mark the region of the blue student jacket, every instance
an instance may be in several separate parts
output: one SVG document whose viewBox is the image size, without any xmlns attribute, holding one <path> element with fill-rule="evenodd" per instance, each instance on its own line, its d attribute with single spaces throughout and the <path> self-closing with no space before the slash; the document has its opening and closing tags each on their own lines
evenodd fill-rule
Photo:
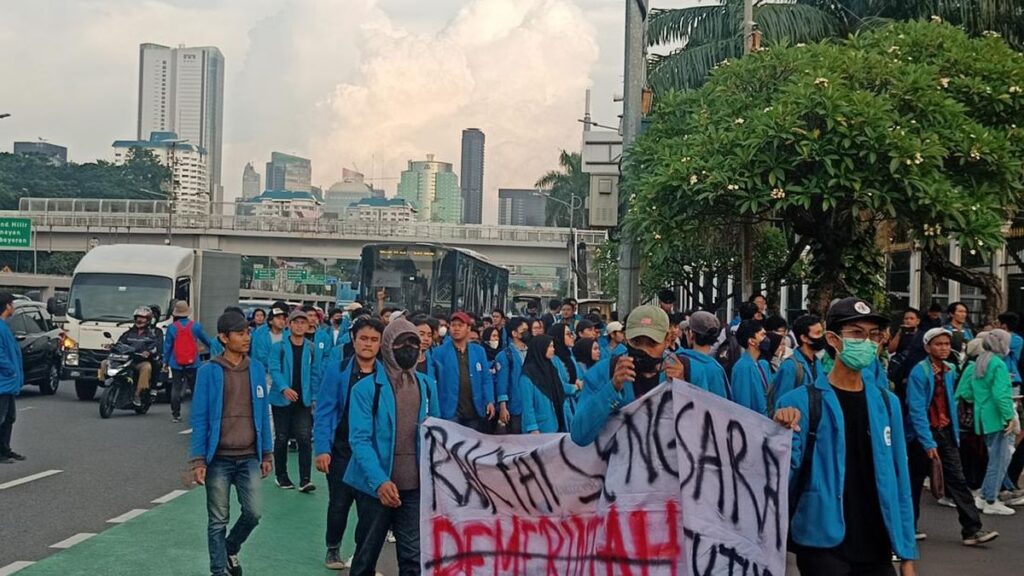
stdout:
<svg viewBox="0 0 1024 576">
<path fill-rule="evenodd" d="M 821 418 L 818 426 L 812 466 L 806 490 L 801 494 L 790 526 L 790 535 L 797 544 L 817 548 L 832 548 L 839 545 L 845 537 L 845 522 L 843 512 L 843 500 L 846 471 L 845 423 L 843 413 L 837 396 L 824 373 L 812 384 L 822 392 Z M 914 516 L 900 403 L 894 394 L 864 382 L 877 491 L 882 514 L 894 553 L 904 560 L 917 559 L 918 553 L 915 537 Z M 800 430 L 793 433 L 790 485 L 796 486 L 798 472 L 805 456 L 803 449 L 807 442 L 809 424 L 802 418 Z M 777 406 L 797 408 L 803 416 L 808 414 L 808 386 L 802 386 L 780 398 Z M 890 409 L 886 409 L 884 402 L 888 402 Z"/>
<path fill-rule="evenodd" d="M 316 455 L 331 454 L 335 435 L 342 416 L 348 408 L 349 393 L 352 371 L 356 363 L 352 360 L 342 362 L 339 355 L 338 361 L 324 364 L 321 383 L 317 396 L 316 408 L 314 413 L 313 434 L 314 450 Z M 384 370 L 382 363 L 378 360 L 375 364 L 374 374 L 382 374 Z"/>
<path fill-rule="evenodd" d="M 325 326 L 317 330 L 313 341 L 316 349 L 322 360 L 327 360 L 335 349 L 340 349 L 346 342 L 345 334 L 344 330 L 339 332 L 337 340 L 335 340 L 333 326 Z"/>
<path fill-rule="evenodd" d="M 366 377 L 356 383 L 351 395 L 349 410 L 349 439 L 352 450 L 352 457 L 344 478 L 345 483 L 370 496 L 377 497 L 377 489 L 390 478 L 393 466 L 396 424 L 396 403 L 391 383 L 383 370 L 378 370 L 374 375 Z M 418 425 L 422 423 L 427 416 L 438 417 L 437 392 L 431 380 L 422 374 L 417 373 L 420 395 L 420 405 L 418 413 Z M 377 414 L 373 415 L 373 400 L 378 386 L 380 389 Z"/>
<path fill-rule="evenodd" d="M 498 402 L 507 402 L 506 408 L 510 414 L 518 416 L 523 414 L 523 394 L 520 379 L 522 374 L 523 360 L 517 350 L 510 345 L 499 352 L 496 359 L 499 367 L 497 374 L 497 381 L 496 386 Z"/>
<path fill-rule="evenodd" d="M 290 338 L 286 338 L 272 347 L 269 360 L 272 383 L 270 394 L 270 403 L 274 406 L 288 406 L 290 403 L 283 393 L 285 389 L 291 388 L 293 371 L 293 358 Z M 304 338 L 303 345 L 302 361 L 304 367 L 301 374 L 302 402 L 306 407 L 311 406 L 317 395 L 320 384 L 320 371 L 322 363 L 319 356 L 315 351 L 313 343 Z"/>
<path fill-rule="evenodd" d="M 6 322 L 0 322 L 0 394 L 9 395 L 19 395 L 24 383 L 24 372 L 20 347 L 17 341 Z"/>
<path fill-rule="evenodd" d="M 744 351 L 741 357 L 732 368 L 731 379 L 731 392 L 733 401 L 763 415 L 768 415 L 767 398 L 767 388 L 771 383 L 772 375 L 770 364 L 764 360 L 755 361 L 749 353 Z"/>
<path fill-rule="evenodd" d="M 1016 384 L 1020 384 L 1022 380 L 1019 368 L 1019 364 L 1024 343 L 1024 338 L 1015 332 L 1011 332 L 1010 352 L 1004 359 L 1010 374 L 1011 383 Z"/>
<path fill-rule="evenodd" d="M 452 421 L 456 416 L 459 393 L 459 363 L 454 343 L 448 338 L 442 345 L 434 349 L 433 357 L 437 364 L 439 378 L 437 382 L 440 417 Z M 474 403 L 477 413 L 481 418 L 486 417 L 486 405 L 494 403 L 494 384 L 490 370 L 490 363 L 483 347 L 477 343 L 469 342 L 468 347 L 470 377 Z"/>
<path fill-rule="evenodd" d="M 551 433 L 564 432 L 568 430 L 559 430 L 557 417 L 554 404 L 532 381 L 527 375 L 521 375 L 519 385 L 523 393 L 523 417 L 522 428 L 524 433 L 530 433 L 536 431 L 543 433 Z M 571 426 L 572 416 L 569 406 L 569 401 L 576 391 L 575 386 L 570 386 L 563 379 L 562 384 L 566 399 L 562 406 L 557 408 L 562 410 L 564 421 L 567 426 Z"/>
<path fill-rule="evenodd" d="M 264 364 L 265 366 L 269 366 L 270 351 L 273 344 L 270 331 L 269 326 L 266 324 L 258 328 L 252 333 L 251 340 L 250 356 Z M 288 339 L 288 329 L 283 330 L 282 340 Z"/>
<path fill-rule="evenodd" d="M 803 378 L 799 386 L 807 385 L 813 383 L 816 375 L 825 374 L 820 358 L 813 357 L 813 363 L 808 361 L 801 350 L 795 350 L 791 356 L 783 361 L 775 375 L 773 382 L 774 398 L 777 400 L 797 387 L 797 362 L 803 367 Z"/>
<path fill-rule="evenodd" d="M 691 349 L 681 349 L 677 355 L 689 359 L 690 372 L 687 376 L 688 381 L 694 385 L 724 398 L 728 398 L 728 389 L 726 373 L 723 367 L 715 358 Z"/>
<path fill-rule="evenodd" d="M 183 367 L 177 363 L 173 353 L 173 344 L 179 330 L 184 328 L 187 323 L 191 321 L 192 325 L 191 331 L 197 343 L 202 342 L 212 354 L 213 344 L 203 330 L 198 321 L 195 321 L 187 320 L 176 320 L 167 327 L 164 339 L 163 352 L 163 361 L 173 370 L 179 370 Z"/>
<path fill-rule="evenodd" d="M 205 363 L 198 369 L 190 415 L 190 423 L 192 427 L 190 450 L 190 458 L 203 458 L 208 465 L 214 458 L 220 439 L 224 399 L 224 367 L 214 363 Z M 273 452 L 273 441 L 270 422 L 269 394 L 266 384 L 266 372 L 264 366 L 251 358 L 249 372 L 252 404 L 253 422 L 256 433 L 256 444 L 261 456 Z"/>
<path fill-rule="evenodd" d="M 916 439 L 925 450 L 937 448 L 929 423 L 928 412 L 935 393 L 935 374 L 930 359 L 926 358 L 913 367 L 907 380 L 906 401 L 908 410 L 909 428 L 906 432 L 908 439 Z M 947 363 L 947 369 L 944 379 L 944 383 L 949 411 L 948 415 L 953 429 L 953 440 L 958 446 L 959 442 L 959 419 L 955 409 L 957 405 L 954 400 L 955 376 L 956 372 L 953 366 Z"/>
<path fill-rule="evenodd" d="M 625 382 L 620 391 L 615 390 L 610 371 L 612 362 L 620 355 L 617 354 L 611 358 L 599 361 L 589 370 L 583 379 L 584 385 L 576 403 L 575 412 L 569 426 L 572 440 L 578 445 L 585 446 L 593 442 L 601 432 L 609 416 L 636 399 L 633 382 Z M 658 378 L 664 383 L 665 373 L 661 372 Z"/>
</svg>

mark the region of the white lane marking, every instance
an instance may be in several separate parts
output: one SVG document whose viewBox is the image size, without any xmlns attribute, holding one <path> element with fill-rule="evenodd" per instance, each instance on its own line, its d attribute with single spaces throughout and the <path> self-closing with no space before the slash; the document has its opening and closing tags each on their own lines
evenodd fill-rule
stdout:
<svg viewBox="0 0 1024 576">
<path fill-rule="evenodd" d="M 49 470 L 42 472 L 7 482 L 3 484 L 0 484 L 0 490 L 3 490 L 15 487 L 29 482 L 58 474 L 62 472 L 62 470 Z M 0 576 L 2 576 L 1 572 Z"/>
<path fill-rule="evenodd" d="M 0 576 L 7 576 L 15 573 L 25 568 L 34 564 L 34 562 L 30 561 L 17 561 L 0 568 Z"/>
<path fill-rule="evenodd" d="M 153 500 L 151 502 L 155 504 L 163 504 L 169 502 L 174 499 L 178 497 L 187 493 L 189 491 L 183 490 L 175 490 L 163 496 Z"/>
<path fill-rule="evenodd" d="M 107 520 L 107 523 L 112 523 L 117 524 L 126 522 L 148 511 L 147 509 L 133 509 L 121 515 L 111 519 Z"/>
<path fill-rule="evenodd" d="M 22 412 L 30 410 L 34 410 L 37 408 L 34 406 L 25 406 L 27 407 L 20 408 L 19 407 L 18 412 Z"/>
<path fill-rule="evenodd" d="M 193 430 L 192 428 L 188 428 L 188 429 L 182 431 L 177 434 L 181 435 L 186 435 L 191 434 Z"/>
<path fill-rule="evenodd" d="M 50 548 L 61 549 L 67 549 L 90 538 L 97 535 L 94 533 L 79 533 L 60 542 L 51 545 Z"/>
</svg>

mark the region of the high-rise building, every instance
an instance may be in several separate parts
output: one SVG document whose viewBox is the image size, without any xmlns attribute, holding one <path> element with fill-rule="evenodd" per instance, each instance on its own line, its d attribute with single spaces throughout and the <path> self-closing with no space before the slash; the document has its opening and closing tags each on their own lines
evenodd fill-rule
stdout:
<svg viewBox="0 0 1024 576">
<path fill-rule="evenodd" d="M 463 131 L 462 136 L 461 169 L 461 190 L 463 205 L 463 222 L 469 224 L 482 224 L 483 187 L 485 158 L 485 134 L 477 128 L 470 128 Z"/>
<path fill-rule="evenodd" d="M 208 162 L 205 149 L 188 142 L 182 142 L 174 132 L 153 132 L 147 140 L 121 140 L 113 142 L 114 164 L 123 164 L 131 157 L 134 149 L 144 149 L 152 151 L 161 164 L 170 167 L 172 172 L 173 210 L 174 214 L 210 214 L 210 191 L 207 173 Z"/>
<path fill-rule="evenodd" d="M 311 175 L 311 160 L 296 156 L 273 151 L 271 161 L 266 164 L 265 178 L 267 190 L 283 190 L 297 192 L 312 192 Z"/>
<path fill-rule="evenodd" d="M 260 174 L 255 169 L 250 161 L 244 168 L 242 179 L 242 192 L 241 199 L 248 200 L 260 195 L 262 191 Z"/>
<path fill-rule="evenodd" d="M 217 47 L 184 47 L 173 48 L 155 44 L 145 43 L 140 45 L 138 114 L 136 139 L 141 142 L 153 132 L 173 132 L 193 145 L 206 151 L 208 183 L 210 199 L 216 203 L 223 202 L 223 189 L 221 177 L 224 92 L 224 57 Z"/>
<path fill-rule="evenodd" d="M 67 148 L 65 147 L 42 141 L 30 142 L 13 142 L 13 153 L 19 155 L 35 155 L 42 156 L 48 159 L 51 164 L 59 166 L 67 163 Z"/>
<path fill-rule="evenodd" d="M 452 163 L 434 161 L 434 154 L 428 154 L 426 161 L 409 161 L 407 170 L 402 172 L 401 179 L 398 188 L 398 197 L 407 200 L 417 212 L 418 220 L 431 222 L 462 223 L 462 200 L 457 176 L 453 171 Z"/>
<path fill-rule="evenodd" d="M 546 214 L 546 199 L 540 195 L 536 189 L 499 189 L 498 193 L 499 203 L 499 225 L 528 226 L 544 226 Z"/>
</svg>

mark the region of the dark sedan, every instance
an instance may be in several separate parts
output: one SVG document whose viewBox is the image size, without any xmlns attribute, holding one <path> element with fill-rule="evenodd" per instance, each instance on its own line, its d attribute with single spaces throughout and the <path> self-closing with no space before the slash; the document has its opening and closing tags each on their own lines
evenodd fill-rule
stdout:
<svg viewBox="0 0 1024 576">
<path fill-rule="evenodd" d="M 62 330 L 55 324 L 44 303 L 27 300 L 14 300 L 14 313 L 6 322 L 20 345 L 25 373 L 25 385 L 37 385 L 41 393 L 47 395 L 55 394 L 60 382 Z"/>
</svg>

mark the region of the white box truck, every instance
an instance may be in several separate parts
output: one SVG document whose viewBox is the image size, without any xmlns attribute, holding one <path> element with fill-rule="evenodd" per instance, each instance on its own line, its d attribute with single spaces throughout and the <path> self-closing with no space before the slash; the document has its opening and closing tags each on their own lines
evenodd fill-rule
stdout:
<svg viewBox="0 0 1024 576">
<path fill-rule="evenodd" d="M 177 300 L 187 300 L 192 310 L 192 317 L 200 322 L 207 334 L 213 338 L 217 319 L 225 307 L 238 304 L 241 272 L 241 259 L 239 255 L 209 250 L 196 250 L 172 246 L 118 244 L 96 247 L 86 254 L 75 269 L 69 293 L 62 377 L 74 380 L 78 399 L 89 400 L 94 397 L 98 384 L 97 371 L 112 345 L 131 326 L 133 311 L 140 306 L 158 306 L 160 311 L 160 325 L 165 328 L 169 323 L 172 303 Z"/>
</svg>

